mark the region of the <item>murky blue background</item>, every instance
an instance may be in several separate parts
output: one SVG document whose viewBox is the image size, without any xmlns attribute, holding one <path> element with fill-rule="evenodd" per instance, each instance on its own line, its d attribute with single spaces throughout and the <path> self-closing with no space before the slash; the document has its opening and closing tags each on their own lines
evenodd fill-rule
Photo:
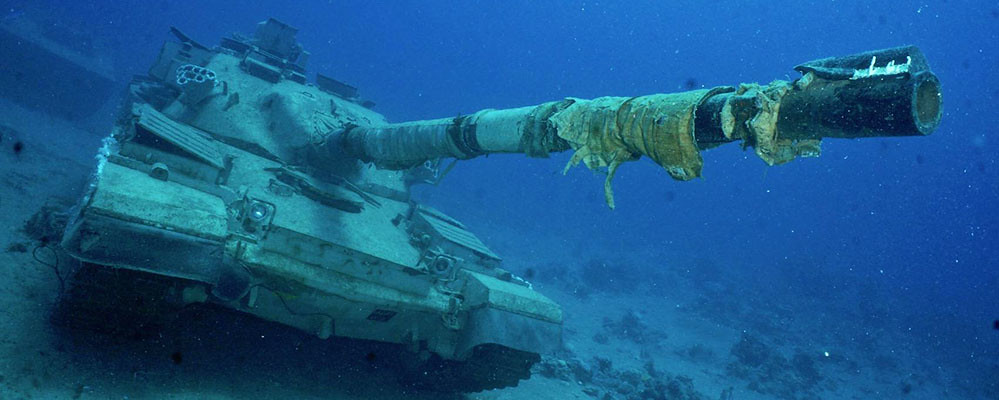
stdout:
<svg viewBox="0 0 999 400">
<path fill-rule="evenodd" d="M 271 15 L 301 29 L 298 39 L 312 54 L 308 68 L 352 84 L 392 121 L 453 116 L 482 109 L 522 106 L 568 97 L 625 96 L 797 77 L 792 66 L 814 59 L 907 44 L 919 45 L 942 82 L 945 107 L 942 125 L 931 137 L 824 141 L 822 157 L 771 168 L 735 144 L 705 152 L 704 179 L 678 183 L 647 159 L 621 167 L 614 182 L 617 210 L 608 210 L 602 199 L 602 177 L 581 167 L 560 175 L 569 154 L 532 160 L 516 154 L 462 162 L 437 191 L 421 190 L 421 196 L 465 222 L 501 253 L 521 261 L 512 270 L 524 270 L 539 247 L 556 245 L 581 255 L 622 255 L 650 270 L 706 258 L 745 280 L 749 293 L 786 295 L 783 301 L 828 302 L 831 310 L 848 309 L 862 303 L 877 305 L 877 314 L 865 316 L 909 337 L 921 349 L 959 362 L 996 364 L 999 353 L 999 332 L 991 327 L 999 312 L 999 172 L 996 104 L 999 97 L 999 4 L 991 1 L 684 1 L 572 2 L 538 1 L 435 2 L 131 1 L 7 2 L 1 10 L 12 19 L 23 9 L 44 9 L 56 23 L 75 24 L 105 41 L 122 83 L 147 70 L 172 24 L 208 46 L 232 32 L 251 33 L 256 23 Z M 837 320 L 849 318 L 832 312 L 800 318 Z"/>
</svg>

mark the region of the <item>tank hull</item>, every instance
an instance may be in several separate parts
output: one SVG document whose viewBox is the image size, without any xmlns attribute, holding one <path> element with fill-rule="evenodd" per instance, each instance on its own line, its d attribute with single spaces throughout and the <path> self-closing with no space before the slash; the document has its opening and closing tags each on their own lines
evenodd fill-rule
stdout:
<svg viewBox="0 0 999 400">
<path fill-rule="evenodd" d="M 192 282 L 187 301 L 216 301 L 246 312 L 303 329 L 321 337 L 334 335 L 410 344 L 426 341 L 429 350 L 450 359 L 460 359 L 478 343 L 493 342 L 524 350 L 538 350 L 558 343 L 559 306 L 527 287 L 468 270 L 455 270 L 455 278 L 464 285 L 454 294 L 414 268 L 421 258 L 418 251 L 408 245 L 408 233 L 391 223 L 394 216 L 407 214 L 412 205 L 380 197 L 378 210 L 350 214 L 301 196 L 276 194 L 267 190 L 248 190 L 245 199 L 235 199 L 236 191 L 219 185 L 215 194 L 202 191 L 194 185 L 154 177 L 154 168 L 115 153 L 102 162 L 87 197 L 67 231 L 63 245 L 73 256 L 90 263 L 143 271 Z M 248 201 L 267 204 L 274 210 L 265 234 L 256 235 L 245 229 L 248 224 L 235 216 Z M 503 326 L 520 319 L 527 332 L 547 332 L 526 345 L 509 342 L 514 335 L 495 336 L 494 329 L 466 329 L 485 323 Z M 261 186 L 271 178 L 266 169 L 277 165 L 243 152 L 240 165 L 260 167 Z M 367 243 L 362 246 L 352 243 L 360 238 Z"/>
</svg>

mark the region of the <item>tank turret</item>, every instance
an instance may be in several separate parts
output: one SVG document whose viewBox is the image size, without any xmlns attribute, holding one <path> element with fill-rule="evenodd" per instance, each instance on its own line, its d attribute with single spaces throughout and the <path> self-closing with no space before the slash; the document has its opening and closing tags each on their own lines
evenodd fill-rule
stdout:
<svg viewBox="0 0 999 400">
<path fill-rule="evenodd" d="M 801 156 L 817 156 L 821 138 L 929 134 L 940 120 L 939 84 L 916 47 L 905 47 L 801 64 L 801 79 L 644 96 L 559 100 L 531 107 L 483 111 L 451 118 L 390 124 L 351 86 L 320 74 L 313 84 L 306 79 L 307 52 L 295 40 L 296 29 L 272 18 L 261 23 L 253 36 L 233 35 L 210 49 L 172 28 L 176 40 L 165 43 L 148 75 L 132 80 L 121 114 L 100 152 L 93 182 L 68 223 L 61 247 L 81 263 L 56 317 L 73 328 L 107 330 L 112 318 L 117 330 L 146 327 L 189 307 L 221 307 L 246 313 L 326 338 L 333 336 L 365 340 L 395 346 L 400 376 L 417 387 L 450 391 L 475 391 L 518 384 L 542 354 L 561 347 L 562 309 L 505 268 L 502 260 L 459 221 L 409 197 L 410 186 L 435 174 L 441 158 L 466 159 L 497 152 L 543 157 L 552 152 L 574 150 L 569 164 L 607 169 L 606 200 L 613 206 L 609 182 L 621 163 L 648 156 L 677 179 L 688 180 L 701 175 L 701 150 L 740 140 L 769 164 L 780 164 Z"/>
</svg>

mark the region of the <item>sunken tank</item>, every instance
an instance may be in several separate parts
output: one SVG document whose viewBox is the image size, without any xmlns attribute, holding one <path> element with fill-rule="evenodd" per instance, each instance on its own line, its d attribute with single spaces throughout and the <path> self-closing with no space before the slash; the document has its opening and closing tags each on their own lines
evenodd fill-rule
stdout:
<svg viewBox="0 0 999 400">
<path fill-rule="evenodd" d="M 738 140 L 772 166 L 800 156 L 817 156 L 822 137 L 927 135 L 940 123 L 940 86 L 917 48 L 904 47 L 816 61 L 795 67 L 804 76 L 792 82 L 779 81 L 637 97 L 572 98 L 516 109 L 490 110 L 444 119 L 391 124 L 350 86 L 320 74 L 310 83 L 305 68 L 308 53 L 295 41 L 296 30 L 272 18 L 259 24 L 253 36 L 233 35 L 210 49 L 172 28 L 176 40 L 166 42 L 148 75 L 132 79 L 121 114 L 100 152 L 93 182 L 70 218 L 62 242 L 63 249 L 81 262 L 56 315 L 71 324 L 97 330 L 130 325 L 139 328 L 183 306 L 202 305 L 242 312 L 326 338 L 333 336 L 393 344 L 406 361 L 400 375 L 418 387 L 447 391 L 475 391 L 517 385 L 543 354 L 561 347 L 562 312 L 559 305 L 532 289 L 529 283 L 504 269 L 503 261 L 460 222 L 410 197 L 410 186 L 440 179 L 444 158 L 465 159 L 500 151 L 544 158 L 551 152 L 574 151 L 567 168 L 580 163 L 608 172 L 604 185 L 607 204 L 613 208 L 611 181 L 620 163 L 648 156 L 679 181 L 700 176 L 702 150 Z"/>
</svg>

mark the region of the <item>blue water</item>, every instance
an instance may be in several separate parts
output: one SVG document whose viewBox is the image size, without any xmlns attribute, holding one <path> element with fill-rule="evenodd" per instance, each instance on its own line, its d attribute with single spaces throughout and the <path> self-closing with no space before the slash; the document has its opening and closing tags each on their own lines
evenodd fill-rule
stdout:
<svg viewBox="0 0 999 400">
<path fill-rule="evenodd" d="M 942 124 L 930 137 L 824 140 L 822 156 L 772 168 L 734 144 L 705 152 L 704 178 L 678 183 L 647 159 L 621 167 L 614 182 L 617 208 L 610 211 L 603 202 L 602 177 L 580 167 L 560 176 L 567 153 L 543 160 L 501 155 L 460 163 L 437 190 L 422 190 L 420 196 L 465 222 L 500 252 L 517 260 L 531 260 L 526 243 L 560 243 L 587 256 L 625 257 L 650 272 L 707 259 L 744 283 L 745 292 L 795 305 L 822 302 L 831 310 L 851 309 L 864 302 L 878 311 L 854 314 L 802 314 L 799 319 L 830 319 L 862 328 L 833 334 L 862 336 L 863 327 L 877 325 L 908 340 L 943 367 L 958 365 L 978 372 L 996 369 L 999 362 L 999 274 L 999 112 L 999 4 L 992 1 L 680 1 L 558 2 L 554 1 L 416 2 L 273 1 L 233 2 L 210 0 L 187 2 L 132 0 L 76 2 L 14 2 L 1 7 L 5 20 L 43 9 L 52 19 L 80 27 L 110 43 L 108 51 L 122 82 L 147 70 L 172 24 L 207 45 L 232 32 L 248 32 L 269 15 L 300 28 L 298 39 L 311 54 L 309 68 L 357 86 L 392 121 L 453 116 L 482 109 L 523 106 L 569 97 L 628 96 L 797 77 L 791 67 L 809 60 L 907 44 L 920 46 L 943 85 L 944 113 Z M 969 384 L 986 391 L 988 375 L 968 372 Z M 523 264 L 508 266 L 518 272 L 539 266 Z M 587 262 L 583 257 L 564 262 L 575 267 Z"/>
</svg>

